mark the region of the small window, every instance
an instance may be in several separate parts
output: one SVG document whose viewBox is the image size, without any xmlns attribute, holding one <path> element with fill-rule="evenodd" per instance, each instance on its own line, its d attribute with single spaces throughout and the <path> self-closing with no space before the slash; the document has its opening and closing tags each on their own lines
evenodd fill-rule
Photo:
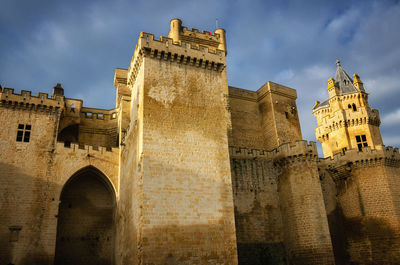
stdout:
<svg viewBox="0 0 400 265">
<path fill-rule="evenodd" d="M 17 226 L 11 226 L 10 228 L 9 226 L 10 234 L 9 242 L 18 242 L 19 238 L 19 234 L 22 228 L 23 227 Z"/>
<path fill-rule="evenodd" d="M 357 145 L 360 152 L 361 151 L 363 147 L 367 147 L 368 145 L 366 137 L 366 135 L 360 135 L 356 136 Z"/>
<path fill-rule="evenodd" d="M 348 109 L 352 109 L 352 108 L 351 104 L 348 104 Z"/>
<path fill-rule="evenodd" d="M 70 110 L 70 112 L 75 112 L 75 108 L 74 104 L 72 104 Z"/>
<path fill-rule="evenodd" d="M 30 138 L 31 130 L 31 125 L 29 125 L 19 124 L 18 127 L 16 141 L 21 142 L 29 142 Z"/>
<path fill-rule="evenodd" d="M 288 120 L 289 117 L 288 112 L 285 112 L 285 115 Z"/>
<path fill-rule="evenodd" d="M 357 111 L 357 108 L 355 104 L 353 103 L 352 105 L 353 111 Z"/>
</svg>

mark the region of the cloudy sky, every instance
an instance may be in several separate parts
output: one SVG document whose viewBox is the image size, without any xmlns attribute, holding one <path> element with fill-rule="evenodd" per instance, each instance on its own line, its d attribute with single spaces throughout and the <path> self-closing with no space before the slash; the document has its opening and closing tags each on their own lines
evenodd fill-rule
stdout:
<svg viewBox="0 0 400 265">
<path fill-rule="evenodd" d="M 114 68 L 119 67 L 128 68 L 140 31 L 153 33 L 157 36 L 167 35 L 171 18 L 177 17 L 182 19 L 184 26 L 211 31 L 215 30 L 215 20 L 227 31 L 228 51 L 228 79 L 230 85 L 257 91 L 266 81 L 272 81 L 297 89 L 299 111 L 304 139 L 315 141 L 314 130 L 316 123 L 311 111 L 315 100 L 327 99 L 327 80 L 336 73 L 335 59 L 340 59 L 343 67 L 349 74 L 358 73 L 370 95 L 370 106 L 380 110 L 382 122 L 381 129 L 385 145 L 400 146 L 400 23 L 400 1 L 373 1 L 364 0 L 356 1 L 295 1 L 207 0 L 165 1 L 103 0 L 99 1 L 11 0 L 0 0 L 0 85 L 20 89 L 51 93 L 51 88 L 58 82 L 62 83 L 67 97 L 82 98 L 86 107 L 113 108 L 115 97 L 113 82 Z"/>
</svg>

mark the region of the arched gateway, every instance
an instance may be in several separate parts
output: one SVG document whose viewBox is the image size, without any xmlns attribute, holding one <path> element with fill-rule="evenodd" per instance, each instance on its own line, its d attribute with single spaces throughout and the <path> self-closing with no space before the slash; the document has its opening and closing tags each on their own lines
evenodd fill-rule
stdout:
<svg viewBox="0 0 400 265">
<path fill-rule="evenodd" d="M 93 167 L 87 167 L 75 173 L 65 185 L 61 193 L 60 200 L 58 219 L 55 261 L 56 265 L 73 265 L 85 264 L 108 265 L 113 264 L 114 246 L 114 220 L 115 194 L 111 184 L 105 175 Z"/>
</svg>

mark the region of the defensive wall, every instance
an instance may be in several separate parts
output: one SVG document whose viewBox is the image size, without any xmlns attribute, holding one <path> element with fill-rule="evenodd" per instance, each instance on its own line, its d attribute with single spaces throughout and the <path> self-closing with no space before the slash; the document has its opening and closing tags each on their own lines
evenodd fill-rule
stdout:
<svg viewBox="0 0 400 265">
<path fill-rule="evenodd" d="M 286 143 L 271 151 L 245 148 L 230 146 L 230 155 L 235 211 L 235 218 L 238 244 L 239 264 L 258 264 L 262 259 L 265 264 L 334 264 L 333 252 L 318 173 L 317 163 L 318 159 L 315 142 L 298 141 L 294 143 Z"/>
<path fill-rule="evenodd" d="M 351 150 L 337 154 L 331 158 L 320 159 L 319 166 L 319 172 L 324 193 L 324 197 L 335 254 L 338 263 L 354 262 L 362 264 L 366 263 L 395 264 L 399 262 L 400 235 L 399 222 L 399 209 L 400 187 L 398 179 L 400 172 L 400 159 L 399 150 L 395 148 L 377 145 L 374 150 L 368 147 L 361 151 Z"/>
</svg>

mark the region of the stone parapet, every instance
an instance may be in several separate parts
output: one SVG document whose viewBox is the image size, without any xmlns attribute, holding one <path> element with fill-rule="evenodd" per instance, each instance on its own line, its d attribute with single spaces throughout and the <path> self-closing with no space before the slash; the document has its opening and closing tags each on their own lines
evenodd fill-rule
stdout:
<svg viewBox="0 0 400 265">
<path fill-rule="evenodd" d="M 39 111 L 44 111 L 49 112 L 58 111 L 59 108 L 63 107 L 63 97 L 49 98 L 47 93 L 43 93 L 39 92 L 37 96 L 33 96 L 30 91 L 25 90 L 21 90 L 20 94 L 14 93 L 14 89 L 10 88 L 0 88 L 0 107 L 24 109 Z"/>
<path fill-rule="evenodd" d="M 156 40 L 153 34 L 141 32 L 138 41 L 128 72 L 128 85 L 133 84 L 141 64 L 141 62 L 144 56 L 148 56 L 152 58 L 173 62 L 180 64 L 189 65 L 209 70 L 222 71 L 225 67 L 226 63 L 225 58 L 225 52 L 221 50 L 208 47 L 193 43 L 187 43 L 183 41 L 175 42 L 170 38 L 161 36 L 160 40 Z"/>
<path fill-rule="evenodd" d="M 399 149 L 394 147 L 381 145 L 377 145 L 374 150 L 369 147 L 364 147 L 361 151 L 353 149 L 336 154 L 332 157 L 324 158 L 320 158 L 318 164 L 322 167 L 326 167 L 332 174 L 334 180 L 339 180 L 348 177 L 350 172 L 354 169 L 359 168 L 370 167 L 383 166 L 396 167 L 396 168 L 400 167 L 400 156 Z"/>
<path fill-rule="evenodd" d="M 86 152 L 88 155 L 92 153 L 98 154 L 102 154 L 106 152 L 108 153 L 112 153 L 119 154 L 119 148 L 113 147 L 115 148 L 110 147 L 98 146 L 87 145 L 85 144 L 71 143 L 57 142 L 56 146 L 56 150 L 60 150 L 67 149 L 71 150 L 75 152 Z"/>
<path fill-rule="evenodd" d="M 249 149 L 244 147 L 240 147 L 230 146 L 229 151 L 231 157 L 254 158 L 259 158 L 275 160 L 275 159 L 292 158 L 303 156 L 309 157 L 313 159 L 317 157 L 317 150 L 315 142 L 308 142 L 304 140 L 301 140 L 294 143 L 285 143 L 281 145 L 277 148 L 269 151 L 265 150 L 255 149 Z"/>
</svg>

